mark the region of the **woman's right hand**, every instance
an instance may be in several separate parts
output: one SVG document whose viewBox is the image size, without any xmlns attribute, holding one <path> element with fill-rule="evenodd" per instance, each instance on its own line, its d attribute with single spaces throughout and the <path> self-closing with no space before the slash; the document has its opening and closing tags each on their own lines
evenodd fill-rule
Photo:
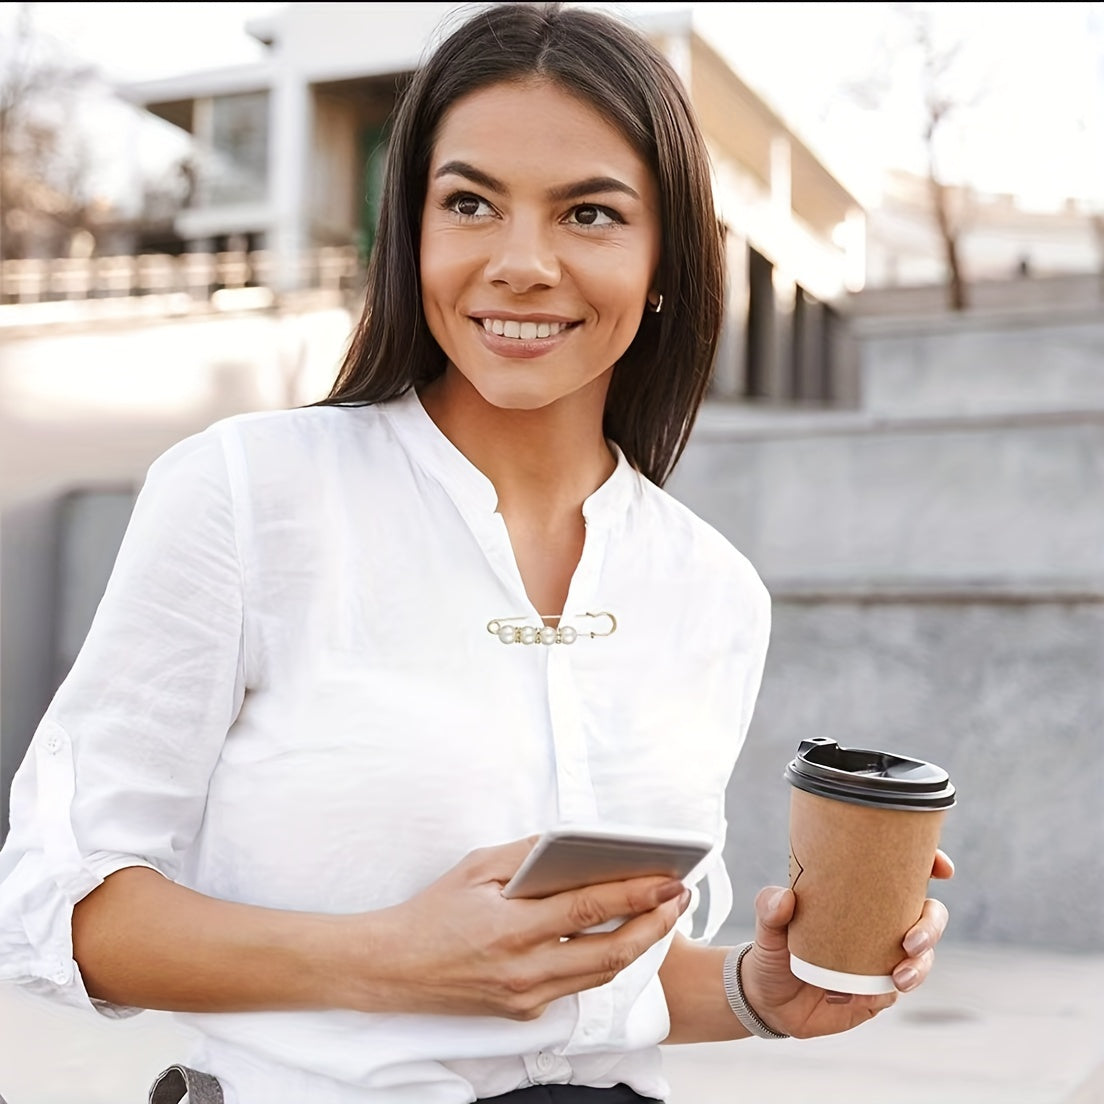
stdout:
<svg viewBox="0 0 1104 1104">
<path fill-rule="evenodd" d="M 680 881 L 657 876 L 591 886 L 540 899 L 507 899 L 501 891 L 536 842 L 536 836 L 474 851 L 425 889 L 401 905 L 348 920 L 371 924 L 358 942 L 362 966 L 349 971 L 344 979 L 353 985 L 352 1004 L 366 1011 L 394 1011 L 496 1016 L 519 1020 L 535 1019 L 556 998 L 605 984 L 670 932 L 691 896 Z M 586 934 L 587 929 L 624 916 L 625 922 L 613 930 Z"/>
</svg>

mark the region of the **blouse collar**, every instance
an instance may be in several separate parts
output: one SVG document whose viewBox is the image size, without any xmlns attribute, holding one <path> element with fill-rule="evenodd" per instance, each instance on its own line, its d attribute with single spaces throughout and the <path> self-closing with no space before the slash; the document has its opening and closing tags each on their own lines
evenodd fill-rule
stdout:
<svg viewBox="0 0 1104 1104">
<path fill-rule="evenodd" d="M 458 503 L 476 511 L 492 514 L 497 510 L 497 493 L 492 483 L 445 435 L 428 414 L 415 390 L 411 388 L 404 395 L 383 405 L 404 446 L 428 472 L 432 474 Z M 588 525 L 610 524 L 626 512 L 641 478 L 616 443 L 608 442 L 616 460 L 615 471 L 583 501 L 582 512 Z"/>
</svg>

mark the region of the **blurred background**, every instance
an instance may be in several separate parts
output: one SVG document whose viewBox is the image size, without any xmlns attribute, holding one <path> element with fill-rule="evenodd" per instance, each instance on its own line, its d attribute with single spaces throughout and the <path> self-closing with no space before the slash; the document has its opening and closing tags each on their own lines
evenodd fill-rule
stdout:
<svg viewBox="0 0 1104 1104">
<path fill-rule="evenodd" d="M 788 798 L 780 772 L 810 734 L 930 759 L 947 768 L 960 793 L 943 838 L 959 872 L 939 893 L 953 913 L 947 941 L 977 953 L 1059 954 L 1064 962 L 1101 962 L 1104 944 L 1104 508 L 1104 4 L 772 3 L 607 4 L 652 36 L 686 82 L 709 143 L 728 246 L 727 319 L 710 394 L 669 489 L 732 540 L 756 565 L 773 595 L 775 627 L 762 696 L 728 795 L 734 930 L 750 924 L 755 890 L 786 879 Z M 0 838 L 6 828 L 8 789 L 38 720 L 84 638 L 146 468 L 165 447 L 226 415 L 311 401 L 326 393 L 360 306 L 395 95 L 425 49 L 469 7 L 429 3 L 10 3 L 0 6 Z"/>
</svg>

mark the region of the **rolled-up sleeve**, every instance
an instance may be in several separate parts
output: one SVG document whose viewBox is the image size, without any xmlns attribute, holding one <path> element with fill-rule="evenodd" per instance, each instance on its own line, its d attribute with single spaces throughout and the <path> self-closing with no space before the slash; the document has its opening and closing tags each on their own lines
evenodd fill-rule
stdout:
<svg viewBox="0 0 1104 1104">
<path fill-rule="evenodd" d="M 203 817 L 209 780 L 245 693 L 244 588 L 240 535 L 241 489 L 230 473 L 236 471 L 234 443 L 218 425 L 174 446 L 152 465 L 138 497 L 106 589 L 82 649 L 41 722 L 12 784 L 11 829 L 0 855 L 0 979 L 72 1004 L 120 1017 L 138 1010 L 90 1000 L 72 954 L 72 907 L 113 872 L 126 866 L 147 866 L 174 880 Z"/>
</svg>

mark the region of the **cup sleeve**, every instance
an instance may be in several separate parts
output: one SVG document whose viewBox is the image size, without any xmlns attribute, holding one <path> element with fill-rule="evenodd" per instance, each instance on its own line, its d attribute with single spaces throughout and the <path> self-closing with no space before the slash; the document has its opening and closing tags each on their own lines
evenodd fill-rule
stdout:
<svg viewBox="0 0 1104 1104">
<path fill-rule="evenodd" d="M 34 992 L 111 1016 L 127 1016 L 139 1010 L 90 999 L 72 951 L 73 906 L 116 870 L 142 865 L 176 880 L 202 819 L 209 780 L 245 693 L 244 590 L 234 494 L 223 439 L 213 428 L 179 444 L 154 462 L 139 494 L 106 589 L 83 646 L 36 731 L 12 784 L 9 834 L 0 853 L 0 981 L 14 982 Z"/>
</svg>

